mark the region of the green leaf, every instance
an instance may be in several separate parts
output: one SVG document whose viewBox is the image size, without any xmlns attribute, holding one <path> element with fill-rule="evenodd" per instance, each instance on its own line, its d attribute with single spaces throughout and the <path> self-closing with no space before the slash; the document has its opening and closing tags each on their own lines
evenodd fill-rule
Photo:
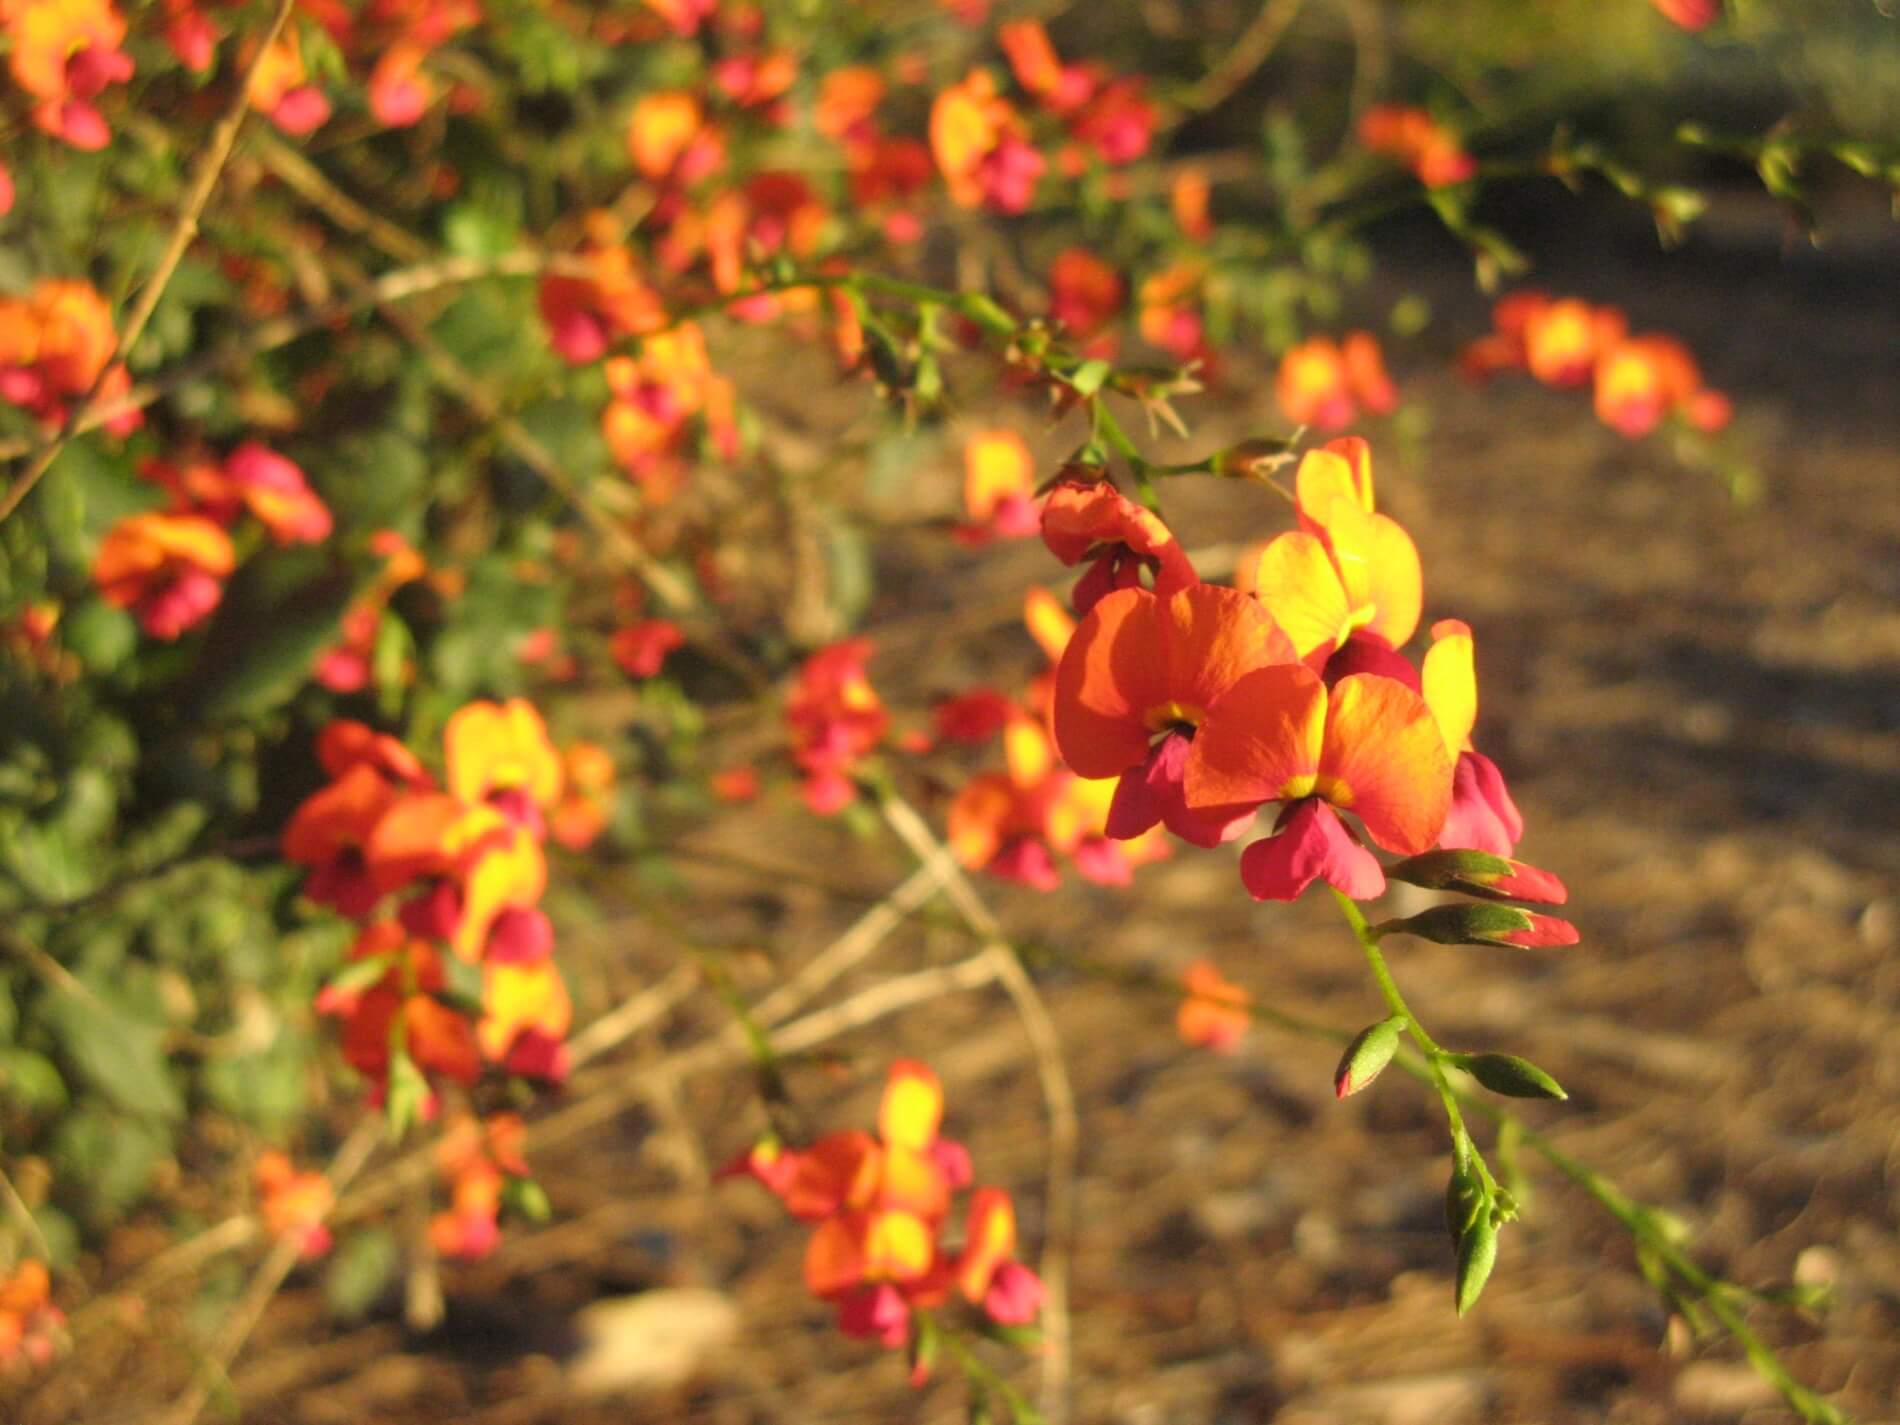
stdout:
<svg viewBox="0 0 1900 1425">
<path fill-rule="evenodd" d="M 345 1320 L 355 1320 L 367 1315 L 388 1289 L 400 1264 L 400 1252 L 395 1236 L 387 1228 L 373 1227 L 352 1234 L 341 1242 L 328 1265 L 323 1282 L 326 1303 L 333 1316 Z"/>
<path fill-rule="evenodd" d="M 131 1015 L 98 991 L 66 987 L 55 989 L 45 1000 L 44 1017 L 77 1076 L 115 1105 L 133 1114 L 175 1121 L 183 1117 L 184 1101 L 171 1075 L 163 1049 L 163 1027 Z"/>
<path fill-rule="evenodd" d="M 404 1138 L 409 1128 L 420 1121 L 430 1090 L 426 1079 L 404 1047 L 397 1045 L 392 1048 L 388 1068 L 386 1096 L 386 1118 L 393 1138 L 398 1141 Z M 395 1022 L 395 1028 L 400 1032 L 401 1018 Z"/>
<path fill-rule="evenodd" d="M 352 581 L 324 578 L 269 608 L 237 608 L 219 619 L 207 641 L 195 680 L 202 689 L 196 711 L 201 718 L 216 722 L 257 718 L 287 702 L 307 680 L 318 656 L 336 639 L 339 623 L 355 592 Z"/>
<path fill-rule="evenodd" d="M 1083 363 L 1069 378 L 1069 384 L 1078 395 L 1084 398 L 1092 397 L 1098 393 L 1113 369 L 1109 362 L 1099 359 L 1092 359 Z"/>
<path fill-rule="evenodd" d="M 50 1114 L 62 1109 L 68 1101 L 67 1089 L 55 1065 L 42 1055 L 25 1049 L 9 1046 L 0 1048 L 0 1094 L 30 1114 Z"/>
<path fill-rule="evenodd" d="M 356 994 L 368 989 L 380 980 L 393 962 L 394 956 L 386 954 L 371 956 L 349 962 L 325 983 L 324 992 L 335 994 Z"/>
</svg>

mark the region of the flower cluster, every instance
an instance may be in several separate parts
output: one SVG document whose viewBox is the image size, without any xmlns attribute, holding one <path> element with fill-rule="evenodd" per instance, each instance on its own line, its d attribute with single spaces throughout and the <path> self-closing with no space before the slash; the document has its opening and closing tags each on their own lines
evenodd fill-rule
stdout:
<svg viewBox="0 0 1900 1425">
<path fill-rule="evenodd" d="M 243 511 L 257 519 L 273 542 L 282 545 L 320 542 L 332 532 L 332 514 L 294 463 L 254 441 L 241 444 L 220 463 L 199 457 L 178 464 L 149 458 L 140 465 L 140 474 L 171 497 L 168 510 L 128 515 L 105 533 L 95 557 L 93 578 L 106 602 L 132 610 L 147 633 L 160 639 L 173 640 L 209 616 L 222 600 L 223 583 L 236 566 L 236 550 L 228 530 Z"/>
<path fill-rule="evenodd" d="M 265 1227 L 273 1238 L 294 1240 L 304 1261 L 316 1260 L 328 1253 L 334 1241 L 326 1220 L 336 1199 L 328 1178 L 322 1172 L 297 1170 L 288 1155 L 276 1149 L 260 1154 L 252 1170 Z"/>
<path fill-rule="evenodd" d="M 408 1087 L 444 1079 L 472 1085 L 486 1065 L 545 1081 L 564 1078 L 571 1003 L 553 958 L 553 929 L 538 905 L 547 883 L 544 843 L 554 826 L 581 814 L 566 805 L 568 768 L 531 704 L 473 702 L 450 716 L 444 732 L 446 776 L 442 786 L 401 743 L 358 722 L 335 721 L 318 738 L 317 756 L 332 780 L 300 805 L 283 834 L 285 857 L 309 869 L 303 890 L 309 898 L 363 922 L 346 967 L 320 995 L 319 1009 L 342 1020 L 343 1056 L 385 1097 L 399 1074 Z M 597 766 L 583 797 L 601 796 Z"/>
<path fill-rule="evenodd" d="M 1108 817 L 1108 835 L 1132 838 L 1160 825 L 1194 845 L 1209 847 L 1246 835 L 1263 805 L 1279 804 L 1275 827 L 1241 853 L 1241 881 L 1257 899 L 1291 900 L 1320 878 L 1355 900 L 1376 897 L 1386 888 L 1385 871 L 1365 842 L 1409 857 L 1437 848 L 1472 848 L 1508 857 L 1524 827 L 1496 765 L 1471 746 L 1477 696 L 1470 630 L 1452 619 L 1433 624 L 1431 646 L 1417 667 L 1401 651 L 1418 630 L 1423 580 L 1417 550 L 1401 525 L 1376 511 L 1369 448 L 1351 437 L 1305 454 L 1295 477 L 1299 526 L 1261 548 L 1241 589 L 1209 585 L 1179 573 L 1149 589 L 1132 580 L 1092 599 L 1057 667 L 1051 723 L 1063 759 L 1083 778 L 1118 778 Z M 1129 526 L 1144 530 L 1155 517 L 1116 511 Z"/>
<path fill-rule="evenodd" d="M 1595 305 L 1578 298 L 1554 298 L 1538 290 L 1522 289 L 1503 297 L 1493 307 L 1493 331 L 1468 345 L 1459 359 L 1462 371 L 1476 381 L 1501 371 L 1525 370 L 1543 384 L 1557 388 L 1592 387 L 1596 416 L 1623 436 L 1634 439 L 1649 434 L 1667 418 L 1676 417 L 1704 433 L 1722 430 L 1733 416 L 1728 396 L 1704 385 L 1695 359 L 1680 340 L 1666 333 L 1630 334 L 1625 314 L 1613 307 Z"/>
<path fill-rule="evenodd" d="M 913 1341 L 916 1313 L 937 1309 L 958 1293 L 998 1325 L 1021 1326 L 1033 1321 L 1041 1306 L 1043 1285 L 1031 1269 L 1016 1259 L 1015 1206 L 1005 1190 L 979 1187 L 969 1195 L 961 1249 L 948 1250 L 942 1240 L 956 1194 L 972 1183 L 971 1159 L 962 1145 L 939 1134 L 943 1110 L 942 1086 L 928 1066 L 900 1060 L 891 1067 L 881 1104 L 876 1135 L 856 1130 L 833 1133 L 800 1150 L 770 1142 L 754 1147 L 726 1171 L 752 1177 L 779 1198 L 793 1217 L 813 1225 L 803 1272 L 810 1292 L 835 1306 L 845 1334 L 898 1348 Z"/>
<path fill-rule="evenodd" d="M 0 1277 L 0 1375 L 22 1368 L 29 1369 L 46 1365 L 63 1344 L 65 1316 L 51 1300 L 49 1272 L 43 1262 L 31 1259 L 20 1261 L 9 1277 Z"/>
</svg>

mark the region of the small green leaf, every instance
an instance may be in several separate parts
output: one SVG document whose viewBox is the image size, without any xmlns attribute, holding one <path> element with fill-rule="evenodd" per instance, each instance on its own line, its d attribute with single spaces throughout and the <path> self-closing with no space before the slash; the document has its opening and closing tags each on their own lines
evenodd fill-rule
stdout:
<svg viewBox="0 0 1900 1425">
<path fill-rule="evenodd" d="M 182 1118 L 184 1103 L 165 1060 L 162 1027 L 126 1013 L 100 992 L 61 987 L 47 997 L 44 1016 L 77 1075 L 118 1107 L 135 1114 L 170 1120 Z"/>
<path fill-rule="evenodd" d="M 1092 359 L 1083 363 L 1069 378 L 1069 384 L 1078 395 L 1086 399 L 1096 395 L 1113 370 L 1111 364 L 1101 359 Z"/>
<path fill-rule="evenodd" d="M 326 1303 L 332 1315 L 343 1320 L 355 1320 L 367 1315 L 382 1297 L 395 1277 L 400 1261 L 400 1251 L 394 1235 L 387 1228 L 373 1227 L 350 1235 L 340 1243 L 326 1270 L 323 1284 Z"/>
</svg>

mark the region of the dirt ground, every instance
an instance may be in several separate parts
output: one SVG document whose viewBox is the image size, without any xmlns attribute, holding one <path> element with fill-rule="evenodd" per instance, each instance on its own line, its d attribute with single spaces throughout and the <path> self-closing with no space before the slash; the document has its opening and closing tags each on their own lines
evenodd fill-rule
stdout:
<svg viewBox="0 0 1900 1425">
<path fill-rule="evenodd" d="M 1735 402 L 1767 483 L 1761 503 L 1738 512 L 1715 481 L 1680 470 L 1661 441 L 1631 446 L 1593 422 L 1586 398 L 1509 381 L 1475 392 L 1448 374 L 1449 355 L 1486 317 L 1447 241 L 1424 226 L 1387 233 L 1387 267 L 1433 298 L 1438 320 L 1394 365 L 1435 426 L 1413 455 L 1375 437 L 1381 501 L 1413 531 L 1425 559 L 1428 616 L 1458 615 L 1477 629 L 1483 706 L 1478 741 L 1505 769 L 1531 828 L 1522 854 L 1566 877 L 1583 946 L 1531 956 L 1408 946 L 1393 967 L 1442 1042 L 1522 1052 L 1558 1076 L 1573 1098 L 1525 1115 L 1633 1193 L 1682 1217 L 1700 1262 L 1740 1282 L 1827 1281 L 1835 1298 L 1824 1319 L 1751 1313 L 1797 1374 L 1865 1421 L 1900 1420 L 1900 390 L 1900 240 L 1878 223 L 1826 253 L 1789 249 L 1746 203 L 1683 254 L 1661 259 L 1634 229 L 1537 234 L 1544 284 L 1627 306 L 1635 324 L 1680 331 Z M 1379 1015 L 1375 992 L 1329 902 L 1255 908 L 1225 855 L 1205 852 L 1146 870 L 1130 895 L 1069 883 L 1054 896 L 983 885 L 1011 934 L 1052 950 L 1039 975 L 1066 1045 L 1083 1121 L 1071 1287 L 1075 1421 L 1129 1425 L 1731 1422 L 1789 1419 L 1730 1346 L 1679 1346 L 1621 1231 L 1584 1196 L 1533 1164 L 1534 1197 L 1478 1309 L 1455 1318 L 1440 1203 L 1448 1162 L 1439 1108 L 1404 1079 L 1336 1105 L 1331 1047 L 1260 1028 L 1232 1058 L 1185 1050 L 1171 1031 L 1172 1004 L 1062 967 L 1074 956 L 1171 973 L 1206 955 L 1265 1003 L 1350 1028 Z M 799 1285 L 804 1233 L 752 1186 L 703 1179 L 763 1124 L 745 1073 L 719 1070 L 535 1156 L 557 1216 L 480 1264 L 447 1269 L 445 1327 L 411 1336 L 393 1298 L 356 1325 L 330 1324 L 314 1276 L 293 1277 L 233 1373 L 230 1396 L 256 1424 L 940 1421 L 960 1419 L 960 1384 L 911 1391 L 898 1358 L 843 1340 Z M 794 1068 L 793 1096 L 816 1125 L 868 1122 L 885 1059 L 899 1049 L 935 1063 L 981 1176 L 1017 1192 L 1027 1243 L 1042 1241 L 1044 1112 L 1021 1030 L 998 993 L 947 995 L 836 1043 L 837 1061 Z M 800 964 L 910 870 L 896 850 L 773 804 L 694 830 L 681 863 L 709 910 L 699 932 Z M 894 701 L 1031 672 L 1037 655 L 1013 623 L 1014 591 L 1054 569 L 1027 545 L 973 555 L 913 534 L 884 549 L 896 591 L 872 611 L 871 632 L 894 625 L 873 674 Z M 655 1288 L 708 1288 L 736 1308 L 736 1331 L 682 1380 L 619 1395 L 579 1393 L 583 1307 Z M 564 937 L 596 939 L 582 995 L 622 996 L 663 971 L 663 940 L 632 911 Z M 1271 532 L 1283 516 L 1255 492 L 1203 485 L 1168 497 L 1190 548 Z M 901 930 L 833 993 L 970 953 L 968 938 L 928 915 Z M 1197 442 L 1279 425 L 1264 384 L 1234 371 L 1224 393 L 1197 404 Z M 172 1325 L 159 1325 L 131 1400 L 95 1381 L 75 1419 L 126 1420 L 164 1400 L 185 1366 L 148 1366 Z M 719 1025 L 717 1006 L 699 996 L 631 1053 L 630 1066 Z M 679 1356 L 648 1323 L 629 1348 L 652 1369 Z M 912 778 L 904 790 L 940 819 L 942 794 Z M 721 856 L 783 868 L 766 886 Z"/>
</svg>

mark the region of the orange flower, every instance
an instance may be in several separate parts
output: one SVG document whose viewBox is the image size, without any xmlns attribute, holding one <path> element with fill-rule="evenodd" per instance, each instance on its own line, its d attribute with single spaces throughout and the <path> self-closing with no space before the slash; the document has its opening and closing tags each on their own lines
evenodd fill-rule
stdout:
<svg viewBox="0 0 1900 1425">
<path fill-rule="evenodd" d="M 863 670 L 872 648 L 867 640 L 847 640 L 817 651 L 803 663 L 785 713 L 793 738 L 793 758 L 804 774 L 804 797 L 810 808 L 822 816 L 837 812 L 857 797 L 849 774 L 882 741 L 889 727 L 889 715 Z"/>
<path fill-rule="evenodd" d="M 1084 249 L 1070 247 L 1056 256 L 1050 268 L 1050 316 L 1071 330 L 1078 339 L 1087 340 L 1109 325 L 1120 312 L 1125 300 L 1125 285 L 1115 267 Z"/>
<path fill-rule="evenodd" d="M 1317 336 L 1290 349 L 1281 360 L 1275 385 L 1281 406 L 1289 421 L 1330 431 L 1344 428 L 1358 418 L 1361 409 L 1374 414 L 1388 414 L 1397 407 L 1397 393 L 1385 370 L 1382 352 L 1376 338 L 1364 331 L 1351 331 L 1338 343 L 1325 336 Z"/>
<path fill-rule="evenodd" d="M 1687 410 L 1702 387 L 1699 369 L 1686 347 L 1672 336 L 1654 333 L 1623 339 L 1600 354 L 1594 372 L 1594 406 L 1598 418 L 1625 437 L 1635 439 L 1651 433 L 1670 413 Z"/>
<path fill-rule="evenodd" d="M 1143 339 L 1173 355 L 1178 361 L 1208 363 L 1211 355 L 1206 345 L 1204 324 L 1198 310 L 1205 269 L 1199 260 L 1182 261 L 1143 280 L 1138 295 L 1138 326 Z"/>
<path fill-rule="evenodd" d="M 1209 847 L 1242 834 L 1262 796 L 1237 806 L 1203 798 L 1192 807 L 1183 797 L 1184 775 L 1201 726 L 1217 703 L 1253 671 L 1294 660 L 1293 647 L 1260 603 L 1232 589 L 1197 583 L 1164 599 L 1141 589 L 1120 590 L 1101 599 L 1082 621 L 1057 667 L 1052 722 L 1056 742 L 1069 766 L 1085 778 L 1121 778 L 1107 822 L 1107 835 L 1118 839 L 1136 836 L 1159 822 L 1193 844 Z"/>
<path fill-rule="evenodd" d="M 577 366 L 601 359 L 616 339 L 652 332 L 666 324 L 667 316 L 659 295 L 639 274 L 632 252 L 622 244 L 609 243 L 588 248 L 579 255 L 589 267 L 586 277 L 552 274 L 542 279 L 538 295 L 539 307 L 555 352 Z"/>
<path fill-rule="evenodd" d="M 1346 438 L 1305 454 L 1296 474 L 1296 495 L 1302 529 L 1279 535 L 1260 553 L 1251 587 L 1283 629 L 1300 658 L 1323 662 L 1337 654 L 1348 660 L 1370 660 L 1363 668 L 1416 683 L 1416 675 L 1393 653 L 1415 633 L 1422 606 L 1422 576 L 1418 553 L 1409 536 L 1394 520 L 1374 512 L 1369 447 L 1360 438 Z"/>
<path fill-rule="evenodd" d="M 1538 381 L 1557 387 L 1578 386 L 1590 381 L 1600 355 L 1623 339 L 1626 329 L 1625 318 L 1613 308 L 1600 308 L 1572 297 L 1528 308 L 1522 322 L 1527 367 Z"/>
<path fill-rule="evenodd" d="M 380 960 L 386 971 L 365 991 L 339 993 L 327 991 L 318 1001 L 319 1012 L 344 1017 L 341 1048 L 346 1061 L 375 1085 L 378 1098 L 384 1092 L 392 1054 L 400 1049 L 425 1075 L 440 1075 L 470 1085 L 480 1074 L 481 1061 L 475 1035 L 466 1018 L 435 997 L 447 984 L 440 953 L 425 941 L 411 937 L 395 922 L 379 922 L 361 932 L 349 956 L 352 961 Z"/>
<path fill-rule="evenodd" d="M 13 45 L 9 63 L 16 83 L 38 101 L 32 115 L 35 126 L 82 150 L 100 150 L 110 141 L 110 130 L 92 102 L 108 85 L 129 81 L 134 71 L 133 60 L 121 49 L 127 26 L 110 0 L 13 0 L 0 11 Z"/>
<path fill-rule="evenodd" d="M 1377 845 L 1406 855 L 1419 854 L 1436 844 L 1451 806 L 1453 767 L 1437 722 L 1421 695 L 1395 679 L 1364 672 L 1343 677 L 1330 688 L 1303 663 L 1259 668 L 1239 679 L 1210 707 L 1186 762 L 1185 787 L 1189 807 L 1229 809 L 1278 802 L 1285 804 L 1275 833 L 1247 847 L 1241 858 L 1242 881 L 1256 899 L 1294 900 L 1317 877 L 1358 900 L 1380 895 L 1386 882 L 1378 861 L 1344 828 L 1333 808 L 1352 810 Z"/>
<path fill-rule="evenodd" d="M 1369 108 L 1360 120 L 1359 137 L 1367 149 L 1393 157 L 1407 166 L 1429 188 L 1464 182 L 1477 174 L 1476 162 L 1465 152 L 1457 134 L 1433 118 L 1428 112 L 1417 107 L 1383 104 Z"/>
<path fill-rule="evenodd" d="M 251 107 L 269 118 L 282 131 L 297 138 L 308 134 L 325 124 L 332 113 L 329 100 L 319 88 L 309 82 L 297 30 L 293 27 L 285 30 L 264 53 L 255 70 L 248 97 Z"/>
<path fill-rule="evenodd" d="M 550 958 L 527 963 L 490 961 L 484 968 L 482 997 L 484 1014 L 475 1031 L 485 1058 L 514 1072 L 554 1081 L 564 1080 L 567 1070 L 566 1053 L 562 1043 L 572 1023 L 572 1004 L 563 979 Z"/>
<path fill-rule="evenodd" d="M 285 859 L 311 868 L 302 889 L 309 898 L 355 919 L 370 913 L 385 890 L 370 866 L 366 850 L 381 821 L 398 799 L 398 790 L 374 765 L 359 762 L 336 774 L 337 779 L 302 803 L 286 827 L 282 843 Z"/>
<path fill-rule="evenodd" d="M 0 1278 L 0 1371 L 23 1361 L 34 1368 L 46 1365 L 61 1345 L 65 1316 L 51 1300 L 49 1272 L 44 1264 L 36 1259 L 21 1260 L 8 1278 Z"/>
<path fill-rule="evenodd" d="M 845 66 L 826 73 L 821 81 L 814 116 L 815 125 L 821 133 L 839 142 L 864 142 L 872 137 L 872 120 L 886 93 L 886 82 L 877 70 L 868 66 Z"/>
<path fill-rule="evenodd" d="M 1656 10 L 1672 23 L 1692 33 L 1707 28 L 1721 18 L 1723 11 L 1722 0 L 1653 0 Z"/>
<path fill-rule="evenodd" d="M 324 1222 L 335 1203 L 334 1192 L 325 1174 L 315 1171 L 297 1172 L 286 1153 L 270 1149 L 258 1157 L 254 1170 L 254 1179 L 262 1198 L 261 1210 L 267 1232 L 275 1238 L 290 1238 L 298 1242 L 302 1258 L 308 1262 L 324 1256 L 332 1246 L 332 1235 Z"/>
<path fill-rule="evenodd" d="M 144 513 L 125 517 L 106 532 L 95 558 L 92 577 L 106 603 L 132 610 L 147 634 L 171 641 L 209 616 L 221 600 L 224 580 L 235 568 L 235 552 L 227 533 L 212 521 L 195 515 Z"/>
<path fill-rule="evenodd" d="M 1114 590 L 1139 588 L 1144 571 L 1150 576 L 1155 594 L 1168 596 L 1199 582 L 1187 556 L 1159 516 L 1128 499 L 1107 482 L 1066 478 L 1052 489 L 1042 509 L 1042 534 L 1046 548 L 1067 566 L 1090 560 L 1090 566 L 1071 594 L 1076 613 L 1085 615 L 1104 597 Z"/>
<path fill-rule="evenodd" d="M 605 749 L 592 742 L 576 741 L 564 749 L 565 791 L 549 815 L 549 831 L 554 840 L 571 850 L 581 850 L 592 844 L 605 828 L 611 808 L 616 777 L 613 761 Z"/>
<path fill-rule="evenodd" d="M 504 703 L 474 702 L 452 714 L 444 730 L 448 793 L 466 803 L 494 805 L 513 821 L 538 828 L 540 810 L 551 806 L 560 798 L 564 775 L 561 759 L 550 739 L 540 713 L 526 700 L 516 698 Z"/>
<path fill-rule="evenodd" d="M 1205 170 L 1192 166 L 1181 170 L 1170 188 L 1170 207 L 1177 226 L 1190 241 L 1204 243 L 1213 235 L 1214 227 L 1210 214 L 1211 184 Z"/>
<path fill-rule="evenodd" d="M 428 47 L 410 40 L 403 40 L 392 44 L 381 56 L 371 72 L 366 88 L 371 113 L 379 123 L 392 128 L 409 127 L 420 121 L 436 94 L 436 83 L 421 69 L 430 52 Z"/>
<path fill-rule="evenodd" d="M 986 206 L 1003 213 L 1020 213 L 1028 207 L 1047 162 L 1024 138 L 1021 121 L 1009 103 L 998 95 L 994 80 L 986 70 L 974 69 L 959 83 L 939 93 L 933 105 L 929 123 L 930 148 L 955 203 L 964 207 Z"/>
<path fill-rule="evenodd" d="M 1249 997 L 1242 988 L 1226 980 L 1211 961 L 1201 958 L 1190 965 L 1183 979 L 1184 997 L 1177 1014 L 1177 1028 L 1182 1039 L 1192 1046 L 1228 1051 L 1236 1047 L 1250 1026 Z"/>
<path fill-rule="evenodd" d="M 648 180 L 657 182 L 675 175 L 677 167 L 682 181 L 692 181 L 705 173 L 703 149 L 709 138 L 699 100 L 687 91 L 661 91 L 641 95 L 630 114 L 627 138 L 628 150 L 636 169 Z"/>
<path fill-rule="evenodd" d="M 955 538 L 966 545 L 979 546 L 997 538 L 1026 538 L 1039 532 L 1040 512 L 1034 500 L 1035 477 L 1033 456 L 1021 436 L 1010 430 L 990 430 L 977 433 L 966 442 L 964 497 L 967 522 L 954 528 Z"/>
</svg>

